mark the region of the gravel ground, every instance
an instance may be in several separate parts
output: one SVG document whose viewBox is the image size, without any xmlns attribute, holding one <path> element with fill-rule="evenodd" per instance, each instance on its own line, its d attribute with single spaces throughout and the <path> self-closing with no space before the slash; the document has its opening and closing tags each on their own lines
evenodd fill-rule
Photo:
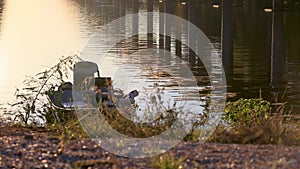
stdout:
<svg viewBox="0 0 300 169">
<path fill-rule="evenodd" d="M 52 137 L 43 129 L 13 128 L 0 128 L 0 168 L 76 168 L 76 166 L 82 166 L 78 168 L 150 168 L 153 163 L 153 158 L 146 158 L 134 159 L 119 157 L 113 154 L 107 152 L 89 139 L 71 140 L 62 143 L 59 138 Z M 292 146 L 262 145 L 248 145 L 226 144 L 205 143 L 185 142 L 181 142 L 176 147 L 167 153 L 169 157 L 173 156 L 175 160 L 182 160 L 181 164 L 181 168 L 266 168 L 284 168 L 288 169 L 293 168 L 297 169 L 300 168 L 300 147 Z"/>
</svg>

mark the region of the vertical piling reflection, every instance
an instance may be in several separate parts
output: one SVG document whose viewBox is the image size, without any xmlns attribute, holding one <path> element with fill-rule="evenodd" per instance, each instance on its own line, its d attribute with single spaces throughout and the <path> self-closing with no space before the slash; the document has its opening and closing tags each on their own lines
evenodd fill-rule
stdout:
<svg viewBox="0 0 300 169">
<path fill-rule="evenodd" d="M 138 34 L 139 32 L 139 19 L 137 15 L 133 15 L 132 22 L 132 26 L 133 34 L 136 34 L 133 37 L 133 45 L 137 47 L 136 49 L 140 48 L 139 47 L 139 42 L 138 44 L 139 38 Z M 138 13 L 139 11 L 139 1 L 137 0 L 133 0 L 132 4 L 133 6 L 132 5 L 133 9 L 133 13 Z"/>
<path fill-rule="evenodd" d="M 121 17 L 125 16 L 127 1 L 126 0 L 122 0 L 119 2 L 120 6 L 120 15 Z"/>
<path fill-rule="evenodd" d="M 153 0 L 147 0 L 147 13 L 148 11 L 147 18 L 147 32 L 153 32 L 153 12 L 152 14 L 153 10 Z M 153 33 L 147 33 L 147 46 L 148 48 L 152 48 L 153 46 Z"/>
<path fill-rule="evenodd" d="M 282 45 L 284 44 L 283 39 L 283 13 L 279 11 L 274 11 L 272 14 L 272 31 L 271 50 L 271 86 L 274 88 L 278 88 L 280 84 L 279 84 L 282 79 L 284 75 L 285 70 L 285 59 L 284 48 Z"/>
<path fill-rule="evenodd" d="M 282 10 L 283 6 L 283 0 L 273 0 L 273 10 L 277 11 L 278 10 Z"/>
<path fill-rule="evenodd" d="M 175 41 L 175 52 L 176 56 L 180 57 L 181 59 L 182 55 L 182 37 L 183 31 L 181 31 L 185 28 L 181 27 L 182 24 L 178 24 L 181 26 L 177 26 L 176 29 L 176 37 L 177 37 Z M 185 9 L 186 5 L 181 5 L 181 3 L 177 3 L 177 9 L 176 7 L 177 11 L 176 9 L 177 16 L 182 18 L 187 19 L 184 16 L 184 7 Z"/>
<path fill-rule="evenodd" d="M 165 18 L 165 33 L 166 35 L 170 35 L 171 33 L 171 23 L 170 18 L 166 17 L 168 18 Z M 171 51 L 171 37 L 169 36 L 165 36 L 165 50 L 170 51 Z M 167 1 L 165 3 L 166 5 L 165 10 L 166 8 L 166 13 L 171 14 L 172 5 L 171 2 Z"/>
<path fill-rule="evenodd" d="M 120 17 L 121 4 L 119 3 L 122 1 L 117 0 L 113 0 L 114 12 L 114 19 L 116 19 Z"/>
<path fill-rule="evenodd" d="M 227 85 L 232 85 L 233 69 L 233 46 L 234 34 L 234 30 L 233 28 L 234 22 L 232 10 L 230 0 L 223 0 L 222 18 L 222 22 L 221 43 L 221 51 L 223 67 L 225 72 L 226 77 Z"/>
<path fill-rule="evenodd" d="M 193 24 L 195 24 L 196 19 L 195 15 L 196 17 L 196 4 L 195 6 L 194 1 L 192 1 L 189 3 L 188 16 L 188 21 L 192 23 Z M 196 62 L 196 56 L 195 52 L 191 49 L 189 47 L 189 55 L 188 59 L 189 61 L 190 67 L 194 67 Z M 193 34 L 191 33 L 191 29 L 192 28 L 188 27 L 188 42 L 189 46 L 194 43 L 193 41 L 195 38 Z"/>
<path fill-rule="evenodd" d="M 160 15 L 159 20 L 159 47 L 160 49 L 164 49 L 164 38 L 165 22 L 164 24 L 165 20 L 164 15 Z M 165 11 L 165 4 L 162 2 L 160 2 L 159 5 L 159 11 L 160 13 L 164 13 Z"/>
</svg>

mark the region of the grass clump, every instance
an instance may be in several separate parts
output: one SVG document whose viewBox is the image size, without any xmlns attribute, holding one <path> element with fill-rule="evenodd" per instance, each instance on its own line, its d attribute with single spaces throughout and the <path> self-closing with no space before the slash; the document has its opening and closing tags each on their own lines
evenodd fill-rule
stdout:
<svg viewBox="0 0 300 169">
<path fill-rule="evenodd" d="M 265 100 L 261 99 L 240 99 L 235 102 L 228 102 L 226 106 L 224 120 L 226 124 L 219 125 L 217 129 L 210 139 L 211 142 L 231 143 L 254 144 L 283 144 L 288 145 L 295 144 L 299 145 L 300 141 L 299 137 L 300 133 L 298 129 L 299 125 L 291 120 L 289 113 L 286 110 L 286 103 L 277 104 L 273 105 L 269 102 Z"/>
<path fill-rule="evenodd" d="M 176 119 L 177 112 L 173 111 L 168 111 L 168 116 L 162 116 L 158 118 L 152 123 L 140 123 L 132 121 L 123 116 L 117 109 L 105 108 L 102 112 L 98 111 L 90 112 L 88 111 L 83 114 L 77 114 L 77 116 L 72 115 L 73 112 L 56 112 L 60 116 L 64 116 L 63 113 L 65 113 L 74 117 L 70 117 L 66 120 L 64 120 L 59 124 L 52 116 L 50 119 L 53 119 L 50 124 L 50 120 L 48 122 L 46 125 L 47 130 L 54 134 L 54 135 L 62 137 L 67 140 L 71 139 L 88 137 L 95 138 L 99 137 L 101 135 L 108 135 L 111 133 L 107 133 L 107 126 L 104 126 L 104 121 L 115 130 L 123 134 L 131 137 L 140 138 L 145 138 L 161 134 L 171 126 Z M 83 130 L 88 128 L 88 131 Z"/>
<path fill-rule="evenodd" d="M 51 134 L 52 135 L 58 137 L 62 140 L 70 140 L 75 139 L 86 138 L 88 137 L 86 133 L 82 128 L 77 118 L 73 118 L 75 119 L 70 119 L 67 121 L 63 123 L 61 123 L 55 122 L 50 124 L 50 123 L 45 125 L 46 130 L 50 132 Z"/>
<path fill-rule="evenodd" d="M 270 102 L 267 101 L 262 99 L 239 99 L 238 101 L 234 102 L 228 102 L 225 109 L 225 120 L 229 122 L 230 122 L 231 125 L 236 126 L 241 126 L 239 125 L 248 126 L 253 126 L 253 124 L 264 119 L 265 119 L 269 118 L 269 114 L 271 110 Z"/>
<path fill-rule="evenodd" d="M 182 165 L 181 165 L 183 161 L 183 159 L 178 159 L 178 160 L 173 157 L 172 155 L 164 154 L 163 155 L 157 156 L 152 158 L 152 160 L 151 167 L 159 169 L 178 169 L 182 168 Z"/>
<path fill-rule="evenodd" d="M 118 163 L 117 161 L 109 160 L 80 160 L 82 161 L 77 161 L 72 163 L 71 167 L 75 169 L 88 168 L 118 168 Z"/>
</svg>

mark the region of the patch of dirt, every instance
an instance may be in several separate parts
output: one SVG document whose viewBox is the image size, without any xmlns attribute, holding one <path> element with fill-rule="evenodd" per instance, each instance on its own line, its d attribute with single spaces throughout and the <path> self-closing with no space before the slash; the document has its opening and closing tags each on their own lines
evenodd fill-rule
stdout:
<svg viewBox="0 0 300 169">
<path fill-rule="evenodd" d="M 1 127 L 0 130 L 0 168 L 90 168 L 150 168 L 154 158 L 145 158 L 135 159 L 120 157 L 105 151 L 100 146 L 89 139 L 70 140 L 63 143 L 59 138 L 52 137 L 44 128 Z M 176 160 L 182 160 L 181 164 L 182 168 L 290 168 L 300 168 L 300 147 L 294 146 L 264 145 L 248 145 L 226 144 L 207 143 L 181 142 L 173 149 L 165 154 L 172 156 Z"/>
</svg>

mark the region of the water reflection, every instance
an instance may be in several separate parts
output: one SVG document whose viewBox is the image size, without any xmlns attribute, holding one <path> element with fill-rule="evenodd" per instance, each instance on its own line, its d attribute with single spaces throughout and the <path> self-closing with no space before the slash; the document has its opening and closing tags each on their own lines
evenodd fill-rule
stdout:
<svg viewBox="0 0 300 169">
<path fill-rule="evenodd" d="M 79 7 L 67 1 L 55 0 L 43 0 L 45 1 L 35 0 L 22 1 L 14 0 L 2 1 L 4 2 L 1 22 L 0 51 L 1 75 L 0 73 L 1 83 L 0 91 L 1 93 L 1 102 L 5 102 L 8 100 L 12 99 L 15 87 L 23 86 L 21 84 L 26 75 L 33 75 L 42 70 L 44 66 L 50 66 L 57 62 L 58 58 L 63 55 L 70 55 L 76 53 L 78 53 L 83 43 L 79 27 L 79 14 L 76 12 Z"/>
<path fill-rule="evenodd" d="M 195 24 L 206 34 L 220 51 L 222 58 L 227 79 L 229 92 L 235 93 L 233 100 L 240 97 L 263 97 L 267 99 L 273 99 L 274 95 L 284 93 L 285 88 L 289 88 L 287 97 L 291 104 L 298 105 L 295 101 L 300 99 L 297 90 L 289 84 L 297 84 L 295 74 L 298 74 L 298 70 L 294 73 L 286 68 L 287 66 L 292 67 L 299 65 L 294 61 L 287 64 L 291 52 L 296 52 L 299 57 L 298 46 L 291 51 L 290 47 L 285 46 L 285 37 L 292 32 L 299 36 L 296 30 L 283 32 L 286 29 L 291 29 L 291 24 L 284 29 L 284 24 L 294 17 L 299 17 L 298 14 L 283 13 L 277 14 L 266 13 L 262 10 L 233 8 L 227 9 L 216 9 L 199 3 L 191 2 L 185 6 L 179 3 L 163 2 L 165 3 L 153 4 L 159 6 L 153 8 L 163 12 L 173 14 L 186 19 Z M 158 42 L 160 48 L 173 52 L 184 60 L 187 61 L 195 76 L 200 79 L 199 84 L 204 85 L 208 85 L 209 81 L 205 80 L 206 72 L 201 62 L 197 58 L 192 51 L 181 43 L 183 41 L 191 39 L 193 35 L 188 34 L 181 34 L 181 41 L 168 36 L 162 36 L 163 34 L 171 32 L 177 34 L 181 28 L 168 24 L 169 21 L 159 17 L 158 26 L 160 36 L 154 42 Z M 287 78 L 283 79 L 285 74 L 290 74 L 293 78 Z M 148 47 L 152 39 L 148 37 L 147 41 Z M 139 45 L 144 43 L 140 38 Z M 148 6 L 147 10 L 153 10 Z M 149 16 L 147 22 L 149 26 Z M 153 2 L 149 1 L 147 5 Z M 293 41 L 292 44 L 298 44 Z"/>
<path fill-rule="evenodd" d="M 149 32 L 148 34 L 149 27 L 148 22 L 149 13 L 141 13 L 137 16 L 129 15 L 112 23 L 108 24 L 91 38 L 86 47 L 82 52 L 81 58 L 100 64 L 102 76 L 109 76 L 113 78 L 114 82 L 114 87 L 119 88 L 126 93 L 132 90 L 139 90 L 142 94 L 144 89 L 148 91 L 155 86 L 164 91 L 166 97 L 172 99 L 173 103 L 169 103 L 168 100 L 162 99 L 161 103 L 168 104 L 165 107 L 175 104 L 180 106 L 182 102 L 188 102 L 182 109 L 191 109 L 184 112 L 198 113 L 202 115 L 203 109 L 200 105 L 195 106 L 195 102 L 201 98 L 194 96 L 199 94 L 196 83 L 189 78 L 194 76 L 187 76 L 190 71 L 186 64 L 192 61 L 184 62 L 176 57 L 174 54 L 176 50 L 173 45 L 176 40 L 181 40 L 181 34 L 187 34 L 188 29 L 195 33 L 200 36 L 199 32 L 196 32 L 195 27 L 191 27 L 188 23 L 165 14 L 159 15 L 156 13 L 151 13 L 152 17 L 153 27 L 150 23 L 151 29 L 156 28 L 151 34 L 153 50 L 142 50 L 148 47 Z M 218 78 L 216 73 L 222 64 L 213 64 L 215 58 L 220 59 L 211 54 L 212 46 L 205 37 L 193 38 L 189 41 L 193 44 L 198 43 L 197 47 L 191 45 L 195 53 L 203 55 L 202 57 L 208 56 L 205 61 L 206 65 L 209 69 L 211 75 L 215 75 L 214 79 Z M 172 30 L 164 30 L 165 39 L 169 39 L 169 44 L 166 42 L 164 48 L 168 50 L 158 50 L 157 42 L 159 37 L 156 34 L 157 30 L 157 20 L 163 17 Z M 174 25 L 186 28 L 182 30 L 178 30 L 174 35 Z M 134 42 L 138 33 L 138 39 L 139 49 L 136 48 Z M 217 79 L 214 85 L 219 85 L 219 79 Z M 139 100 L 140 96 L 137 96 L 137 104 L 140 105 Z M 135 84 L 136 88 L 131 88 L 131 83 Z M 142 98 L 140 100 L 152 100 L 149 98 Z M 107 57 L 113 64 L 105 60 Z M 132 28 L 136 25 L 138 25 L 138 29 Z M 138 20 L 131 20 L 138 16 Z M 157 76 L 157 74 L 163 74 L 163 76 Z M 148 105 L 142 105 L 143 109 Z M 144 95 L 149 97 L 148 92 Z M 133 29 L 139 32 L 132 32 Z M 139 24 L 134 24 L 131 22 L 136 22 Z M 106 70 L 108 74 L 103 74 Z M 217 94 L 212 93 L 213 97 Z M 153 70 L 153 73 L 147 69 Z M 175 83 L 176 89 L 172 83 Z M 155 90 L 149 93 L 155 93 Z M 186 41 L 185 45 L 189 44 Z M 143 54 L 141 51 L 145 51 Z M 136 79 L 135 81 L 131 79 Z"/>
<path fill-rule="evenodd" d="M 272 15 L 272 21 L 271 42 L 271 80 L 270 84 L 273 89 L 275 89 L 275 92 L 280 92 L 281 96 L 283 93 L 283 91 L 276 91 L 276 89 L 278 89 L 286 87 L 286 84 L 282 83 L 280 83 L 284 81 L 283 79 L 286 65 L 286 57 L 284 54 L 284 48 L 283 29 L 283 13 L 281 12 L 273 12 Z"/>
<path fill-rule="evenodd" d="M 270 99 L 276 94 L 282 95 L 287 87 L 286 97 L 290 103 L 297 107 L 300 102 L 299 74 L 300 68 L 300 21 L 300 14 L 292 12 L 282 12 L 266 13 L 262 10 L 251 8 L 214 9 L 210 6 L 192 1 L 185 5 L 175 2 L 166 2 L 160 3 L 154 0 L 145 1 L 133 0 L 91 0 L 87 1 L 77 0 L 30 0 L 22 2 L 17 0 L 1 1 L 0 42 L 0 76 L 1 80 L 0 87 L 1 99 L 10 97 L 13 92 L 15 86 L 19 86 L 25 75 L 31 75 L 40 71 L 42 65 L 48 65 L 55 62 L 59 56 L 78 52 L 90 35 L 107 23 L 126 14 L 144 11 L 156 11 L 170 13 L 188 20 L 198 26 L 210 39 L 221 53 L 228 84 L 228 91 L 236 94 L 235 99 L 242 97 L 258 97 L 261 89 L 263 98 Z M 156 47 L 167 50 L 181 58 L 188 63 L 192 71 L 198 80 L 199 85 L 206 86 L 210 83 L 204 66 L 191 50 L 182 44 L 194 36 L 185 32 L 180 32 L 181 28 L 174 25 L 169 25 L 164 17 L 151 21 L 152 16 L 148 15 L 143 18 L 132 18 L 132 29 L 127 31 L 139 32 L 141 36 L 133 36 L 131 46 L 135 50 Z M 156 30 L 157 34 L 141 35 L 151 29 Z M 110 72 L 109 68 L 103 66 L 101 72 Z M 174 37 L 164 36 L 169 31 Z M 180 40 L 173 38 L 180 35 Z M 124 27 L 129 26 L 120 24 Z"/>
<path fill-rule="evenodd" d="M 234 34 L 235 32 L 232 26 L 233 25 L 235 25 L 235 19 L 233 15 L 233 12 L 231 7 L 225 7 L 223 8 L 222 9 L 222 26 L 221 31 L 222 29 L 221 36 L 221 53 L 223 65 L 226 76 L 226 81 L 228 86 L 232 86 L 233 68 L 233 54 Z"/>
</svg>

